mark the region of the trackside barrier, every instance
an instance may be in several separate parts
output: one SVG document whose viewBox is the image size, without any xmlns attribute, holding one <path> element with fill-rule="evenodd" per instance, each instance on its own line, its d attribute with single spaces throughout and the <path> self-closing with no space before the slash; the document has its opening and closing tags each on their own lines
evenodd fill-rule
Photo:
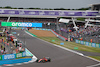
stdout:
<svg viewBox="0 0 100 67">
<path fill-rule="evenodd" d="M 25 49 L 26 55 L 27 56 L 35 56 L 27 49 Z"/>
<path fill-rule="evenodd" d="M 39 30 L 46 30 L 50 31 L 54 34 L 59 38 L 65 41 L 69 40 L 68 39 L 55 32 L 54 30 L 41 28 L 34 28 L 32 29 Z"/>
<path fill-rule="evenodd" d="M 80 44 L 92 47 L 100 48 L 100 44 L 92 43 L 85 41 L 77 40 L 76 38 L 75 42 Z"/>
<path fill-rule="evenodd" d="M 65 41 L 69 40 L 68 39 L 55 32 L 54 30 L 51 30 L 52 34 L 53 33 L 59 38 Z"/>
<path fill-rule="evenodd" d="M 10 54 L 0 55 L 0 61 L 3 60 L 8 60 L 15 59 L 18 58 L 16 59 L 23 57 L 27 56 L 26 55 L 26 52 L 20 52 L 22 53 Z"/>
<path fill-rule="evenodd" d="M 20 63 L 27 62 L 33 59 L 29 58 L 24 58 L 22 59 L 18 59 L 10 60 L 6 60 L 0 61 L 0 65 L 9 64 L 13 64 Z"/>
<path fill-rule="evenodd" d="M 32 57 L 33 55 L 26 47 L 25 52 L 18 53 L 14 54 L 10 54 L 0 55 L 0 65 L 9 64 L 21 63 L 30 61 L 31 60 L 33 59 L 31 58 L 21 58 L 24 57 L 30 57 L 28 56 Z"/>
<path fill-rule="evenodd" d="M 39 30 L 44 30 L 51 31 L 51 29 L 39 28 L 34 28 L 32 29 Z"/>
</svg>

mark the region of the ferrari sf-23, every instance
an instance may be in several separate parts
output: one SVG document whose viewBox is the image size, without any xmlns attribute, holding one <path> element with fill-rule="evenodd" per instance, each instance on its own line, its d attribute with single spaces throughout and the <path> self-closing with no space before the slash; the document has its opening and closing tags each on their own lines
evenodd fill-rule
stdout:
<svg viewBox="0 0 100 67">
<path fill-rule="evenodd" d="M 36 62 L 40 63 L 51 62 L 51 59 L 49 57 L 45 57 L 41 59 L 37 59 Z"/>
</svg>

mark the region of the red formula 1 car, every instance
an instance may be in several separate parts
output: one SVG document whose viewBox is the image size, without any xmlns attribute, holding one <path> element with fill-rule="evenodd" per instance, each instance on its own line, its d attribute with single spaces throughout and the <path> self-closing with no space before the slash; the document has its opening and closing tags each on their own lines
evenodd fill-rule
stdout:
<svg viewBox="0 0 100 67">
<path fill-rule="evenodd" d="M 45 57 L 41 59 L 37 59 L 36 62 L 40 63 L 51 62 L 51 59 L 49 57 Z"/>
</svg>

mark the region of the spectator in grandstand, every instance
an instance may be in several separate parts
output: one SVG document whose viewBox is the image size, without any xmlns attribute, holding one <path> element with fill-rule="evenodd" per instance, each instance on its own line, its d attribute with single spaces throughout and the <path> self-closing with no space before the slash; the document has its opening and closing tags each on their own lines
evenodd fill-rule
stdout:
<svg viewBox="0 0 100 67">
<path fill-rule="evenodd" d="M 19 51 L 23 50 L 22 49 L 21 44 L 19 47 Z"/>
<path fill-rule="evenodd" d="M 91 44 L 92 43 L 92 39 L 90 39 Z"/>
<path fill-rule="evenodd" d="M 2 46 L 1 44 L 1 48 L 2 50 Z"/>
<path fill-rule="evenodd" d="M 23 52 L 25 50 L 21 47 L 23 46 L 21 44 L 18 49 L 20 51 L 18 52 Z"/>
<path fill-rule="evenodd" d="M 6 54 L 8 52 L 5 50 L 5 46 L 3 51 L 5 52 L 2 53 Z"/>
<path fill-rule="evenodd" d="M 2 55 L 4 52 L 4 50 L 2 48 L 1 51 Z"/>
<path fill-rule="evenodd" d="M 100 27 L 91 27 L 91 26 L 86 28 L 85 30 L 84 26 L 79 26 L 79 30 L 77 31 L 73 31 L 72 32 L 71 27 L 66 27 L 66 29 L 62 28 L 61 27 L 61 31 L 63 31 L 67 33 L 68 33 L 71 38 L 75 38 L 79 39 L 83 40 L 84 39 L 81 37 L 87 36 L 88 36 L 88 35 L 92 37 L 99 38 L 99 34 L 96 34 L 97 33 L 99 33 L 100 31 Z M 95 33 L 95 35 L 92 36 L 92 34 L 94 34 Z M 82 39 L 81 39 L 81 38 L 82 38 Z"/>
<path fill-rule="evenodd" d="M 5 48 L 4 46 L 4 50 L 5 52 Z"/>
<path fill-rule="evenodd" d="M 1 50 L 0 48 L 0 52 L 1 54 Z"/>
</svg>

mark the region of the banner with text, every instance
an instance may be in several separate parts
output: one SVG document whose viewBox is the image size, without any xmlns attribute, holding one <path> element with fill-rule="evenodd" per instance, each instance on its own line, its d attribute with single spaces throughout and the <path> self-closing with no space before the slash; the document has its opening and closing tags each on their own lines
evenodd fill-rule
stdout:
<svg viewBox="0 0 100 67">
<path fill-rule="evenodd" d="M 2 55 L 2 60 L 4 60 L 15 59 L 16 58 L 16 54 L 8 54 L 6 55 Z"/>
<path fill-rule="evenodd" d="M 95 47 L 100 48 L 100 44 L 92 43 L 84 41 L 81 41 L 76 39 L 75 42 L 80 44 L 92 47 Z"/>
<path fill-rule="evenodd" d="M 31 15 L 36 16 L 94 16 L 98 15 L 99 12 L 97 11 L 75 11 L 71 10 L 73 11 L 63 10 L 65 11 L 61 10 L 60 11 L 58 10 L 27 10 L 13 9 L 0 9 L 0 14 L 3 15 L 24 15 L 33 16 Z"/>
<path fill-rule="evenodd" d="M 1 22 L 1 26 L 5 26 L 18 27 L 42 27 L 42 23 L 36 23 L 24 22 Z"/>
</svg>

